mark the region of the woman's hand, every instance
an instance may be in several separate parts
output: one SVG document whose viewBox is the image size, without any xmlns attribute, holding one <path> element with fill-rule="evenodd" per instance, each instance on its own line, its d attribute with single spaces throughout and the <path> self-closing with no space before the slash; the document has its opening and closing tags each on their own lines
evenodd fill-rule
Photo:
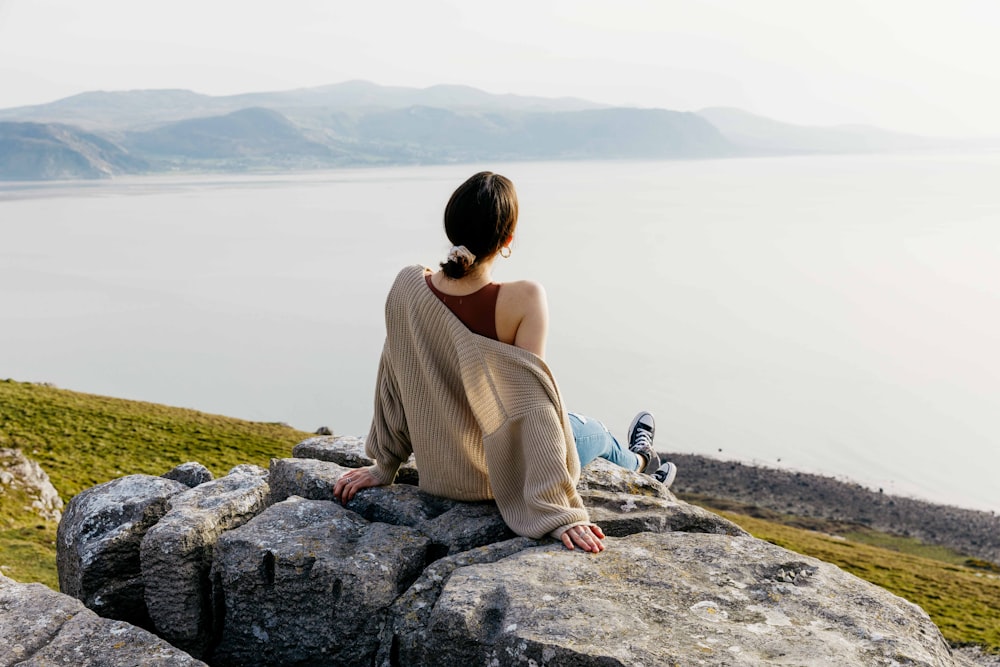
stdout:
<svg viewBox="0 0 1000 667">
<path fill-rule="evenodd" d="M 568 529 L 561 535 L 561 539 L 566 548 L 572 550 L 577 546 L 585 551 L 592 552 L 599 552 L 604 550 L 605 546 L 603 542 L 605 535 L 599 526 L 592 524 L 574 526 Z"/>
<path fill-rule="evenodd" d="M 369 468 L 357 468 L 349 471 L 340 477 L 336 482 L 334 486 L 334 497 L 343 504 L 347 503 L 355 496 L 357 492 L 363 489 L 383 485 L 383 483 L 371 472 Z"/>
</svg>

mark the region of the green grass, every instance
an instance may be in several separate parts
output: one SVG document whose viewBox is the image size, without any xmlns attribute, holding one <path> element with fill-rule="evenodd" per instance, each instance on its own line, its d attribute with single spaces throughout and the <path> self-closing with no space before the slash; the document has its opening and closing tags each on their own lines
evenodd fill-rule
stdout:
<svg viewBox="0 0 1000 667">
<path fill-rule="evenodd" d="M 977 644 L 992 653 L 1000 653 L 1000 576 L 996 565 L 975 559 L 942 547 L 926 545 L 912 539 L 878 533 L 867 528 L 780 515 L 756 509 L 752 513 L 769 515 L 765 518 L 727 508 L 712 507 L 725 502 L 712 503 L 698 498 L 697 503 L 730 519 L 757 537 L 796 552 L 834 564 L 859 577 L 884 588 L 920 606 L 926 611 L 948 641 L 957 645 Z M 811 524 L 809 528 L 793 524 Z"/>
<path fill-rule="evenodd" d="M 18 448 L 41 465 L 64 501 L 87 488 L 127 474 L 143 473 L 161 475 L 184 461 L 199 461 L 219 477 L 238 464 L 251 463 L 267 467 L 270 458 L 289 456 L 293 445 L 310 435 L 281 424 L 252 422 L 155 404 L 85 394 L 37 384 L 0 380 L 0 448 Z M 23 493 L 0 493 L 0 572 L 19 581 L 39 581 L 56 588 L 54 543 L 56 523 L 43 521 L 27 509 Z"/>
<path fill-rule="evenodd" d="M 36 526 L 7 530 L 0 530 L 0 566 L 4 575 L 21 582 L 38 582 L 46 585 L 54 590 L 58 590 L 58 579 L 56 567 L 56 522 L 39 522 Z"/>
</svg>

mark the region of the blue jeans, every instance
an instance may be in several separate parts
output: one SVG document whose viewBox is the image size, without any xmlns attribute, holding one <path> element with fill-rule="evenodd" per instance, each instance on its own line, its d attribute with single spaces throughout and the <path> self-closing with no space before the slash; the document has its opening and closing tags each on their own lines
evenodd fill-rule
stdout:
<svg viewBox="0 0 1000 667">
<path fill-rule="evenodd" d="M 637 455 L 621 445 L 601 422 L 570 412 L 569 417 L 580 461 L 582 467 L 599 457 L 609 461 L 624 468 L 635 471 L 639 469 L 640 459 Z"/>
</svg>

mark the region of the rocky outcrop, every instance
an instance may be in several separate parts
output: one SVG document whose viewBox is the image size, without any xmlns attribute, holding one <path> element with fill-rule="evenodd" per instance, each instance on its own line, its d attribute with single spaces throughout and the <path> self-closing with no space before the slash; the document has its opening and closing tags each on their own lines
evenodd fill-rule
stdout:
<svg viewBox="0 0 1000 667">
<path fill-rule="evenodd" d="M 241 526 L 263 510 L 269 494 L 266 470 L 255 466 L 238 466 L 225 477 L 205 483 L 171 497 L 168 512 L 147 531 L 141 542 L 140 555 L 145 603 L 157 633 L 175 645 L 196 656 L 202 656 L 208 647 L 213 627 L 211 592 L 207 585 L 215 544 L 224 532 Z"/>
<path fill-rule="evenodd" d="M 242 528 L 227 533 L 219 542 L 212 577 L 222 607 L 220 615 L 224 620 L 220 643 L 214 654 L 213 664 L 234 665 L 259 664 L 280 665 L 317 663 L 321 655 L 328 665 L 370 665 L 378 646 L 379 633 L 390 605 L 419 575 L 426 563 L 429 539 L 416 528 L 369 521 L 333 502 L 306 500 L 295 496 L 276 504 Z"/>
<path fill-rule="evenodd" d="M 727 520 L 678 500 L 657 481 L 598 460 L 585 469 L 578 491 L 608 535 L 608 550 L 597 555 L 567 550 L 551 539 L 533 540 L 511 535 L 493 503 L 461 503 L 431 496 L 406 483 L 364 490 L 345 506 L 332 499 L 332 485 L 349 467 L 365 464 L 362 440 L 314 437 L 296 447 L 293 458 L 272 460 L 268 473 L 244 469 L 191 488 L 172 492 L 156 521 L 140 530 L 140 567 L 144 596 L 157 632 L 217 667 L 241 665 L 603 665 L 889 665 L 902 664 L 942 667 L 969 664 L 950 649 L 926 614 L 912 604 L 834 567 L 753 538 Z M 102 522 L 105 535 L 61 527 L 60 550 L 91 553 L 76 543 L 113 545 L 114 522 Z M 70 502 L 73 513 L 103 504 L 87 497 L 115 490 L 102 484 Z M 66 578 L 65 589 L 82 591 L 84 587 Z"/>
<path fill-rule="evenodd" d="M 188 488 L 179 482 L 149 475 L 129 475 L 91 488 L 72 498 L 57 531 L 57 564 L 61 591 L 80 600 L 89 608 L 105 617 L 124 620 L 151 630 L 152 625 L 145 603 L 140 558 L 140 545 L 147 531 L 158 522 L 169 509 L 168 499 Z"/>
<path fill-rule="evenodd" d="M 63 502 L 48 476 L 37 462 L 25 456 L 20 449 L 0 448 L 0 494 L 18 494 L 24 497 L 24 509 L 34 513 L 44 520 L 59 521 L 63 507 Z"/>
<path fill-rule="evenodd" d="M 22 584 L 0 575 L 0 667 L 39 667 L 51 665 L 71 665 L 75 667 L 131 667 L 137 665 L 154 665 L 158 667 L 195 667 L 205 665 L 152 634 L 128 623 L 104 618 L 89 610 L 78 599 L 55 592 L 40 584 Z"/>
</svg>

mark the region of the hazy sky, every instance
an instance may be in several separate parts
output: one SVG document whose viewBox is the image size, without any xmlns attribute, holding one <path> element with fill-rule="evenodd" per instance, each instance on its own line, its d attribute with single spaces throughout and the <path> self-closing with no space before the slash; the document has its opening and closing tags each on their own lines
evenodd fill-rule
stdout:
<svg viewBox="0 0 1000 667">
<path fill-rule="evenodd" d="M 868 123 L 903 131 L 949 135 L 1000 135 L 1000 0 L 511 0 L 485 3 L 472 0 L 170 0 L 0 0 L 0 108 L 46 102 L 90 89 L 185 88 L 208 94 L 288 89 L 363 79 L 386 85 L 427 86 L 442 83 L 465 84 L 498 93 L 581 97 L 606 103 L 694 110 L 708 106 L 735 106 L 786 121 L 807 124 Z"/>
</svg>

